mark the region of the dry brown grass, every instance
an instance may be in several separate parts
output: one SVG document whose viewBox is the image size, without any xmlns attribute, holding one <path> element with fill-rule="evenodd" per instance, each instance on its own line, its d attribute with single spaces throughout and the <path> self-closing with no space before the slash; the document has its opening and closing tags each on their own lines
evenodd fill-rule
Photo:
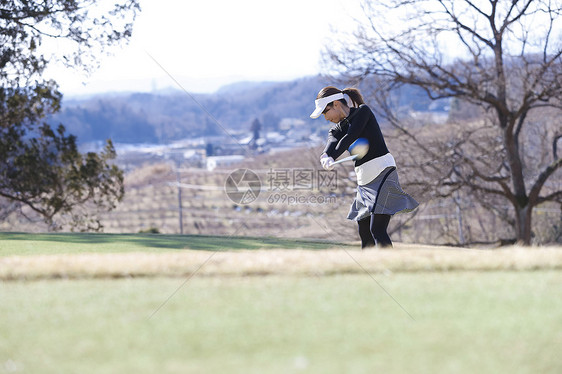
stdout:
<svg viewBox="0 0 562 374">
<path fill-rule="evenodd" d="M 198 276 L 248 276 L 263 275 L 324 276 L 346 273 L 390 274 L 394 272 L 498 271 L 562 270 L 562 247 L 523 248 L 513 247 L 495 250 L 462 249 L 404 244 L 397 244 L 393 250 L 373 250 L 363 251 L 355 249 L 315 250 L 262 250 L 217 252 L 190 250 L 173 253 L 136 253 L 12 256 L 0 258 L 0 280 L 28 280 L 66 278 L 72 279 L 89 278 L 160 277 L 188 277 L 194 274 Z"/>
</svg>

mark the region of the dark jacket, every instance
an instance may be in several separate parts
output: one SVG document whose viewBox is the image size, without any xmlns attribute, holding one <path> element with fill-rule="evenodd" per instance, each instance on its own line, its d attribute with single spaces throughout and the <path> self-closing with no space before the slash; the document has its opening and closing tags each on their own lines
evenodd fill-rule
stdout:
<svg viewBox="0 0 562 374">
<path fill-rule="evenodd" d="M 359 138 L 364 138 L 368 140 L 369 146 L 368 153 L 360 160 L 355 160 L 355 166 L 358 166 L 366 162 L 389 153 L 389 151 L 386 145 L 378 123 L 373 113 L 367 105 L 363 104 L 356 108 L 350 108 L 350 113 L 348 117 L 330 128 L 328 139 L 324 152 L 335 160 L 341 156 L 349 147 L 353 142 Z"/>
</svg>

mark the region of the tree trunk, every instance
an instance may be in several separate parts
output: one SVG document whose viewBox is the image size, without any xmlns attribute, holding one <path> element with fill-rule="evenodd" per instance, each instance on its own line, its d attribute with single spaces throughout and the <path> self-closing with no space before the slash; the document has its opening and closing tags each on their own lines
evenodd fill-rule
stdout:
<svg viewBox="0 0 562 374">
<path fill-rule="evenodd" d="M 523 206 L 518 205 L 515 205 L 516 215 L 516 238 L 518 243 L 527 246 L 531 244 L 531 236 L 532 214 L 532 207 L 529 203 Z"/>
<path fill-rule="evenodd" d="M 504 144 L 507 160 L 509 165 L 513 190 L 512 201 L 515 209 L 516 221 L 516 239 L 519 244 L 527 246 L 531 244 L 531 231 L 532 209 L 534 205 L 529 199 L 526 191 L 525 180 L 523 174 L 523 169 L 517 136 L 519 135 L 514 132 L 515 119 L 514 121 L 508 123 L 504 130 Z"/>
</svg>

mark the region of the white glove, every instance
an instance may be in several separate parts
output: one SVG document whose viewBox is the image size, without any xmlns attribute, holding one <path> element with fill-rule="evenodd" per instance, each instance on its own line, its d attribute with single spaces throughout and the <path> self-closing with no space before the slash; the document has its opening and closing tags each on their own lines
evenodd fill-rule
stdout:
<svg viewBox="0 0 562 374">
<path fill-rule="evenodd" d="M 335 166 L 334 163 L 335 162 L 333 158 L 324 153 L 321 157 L 320 160 L 320 162 L 322 166 L 325 170 L 333 170 Z"/>
</svg>

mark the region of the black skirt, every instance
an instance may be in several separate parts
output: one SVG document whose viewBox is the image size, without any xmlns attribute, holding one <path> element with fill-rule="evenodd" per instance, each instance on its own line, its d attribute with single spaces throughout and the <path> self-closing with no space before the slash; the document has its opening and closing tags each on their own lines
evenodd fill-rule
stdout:
<svg viewBox="0 0 562 374">
<path fill-rule="evenodd" d="M 382 171 L 373 181 L 365 185 L 359 185 L 357 188 L 357 194 L 348 214 L 347 219 L 358 221 L 368 217 L 372 214 L 382 214 L 393 215 L 397 213 L 405 213 L 413 211 L 420 204 L 414 199 L 402 190 L 395 167 L 389 167 Z"/>
</svg>

